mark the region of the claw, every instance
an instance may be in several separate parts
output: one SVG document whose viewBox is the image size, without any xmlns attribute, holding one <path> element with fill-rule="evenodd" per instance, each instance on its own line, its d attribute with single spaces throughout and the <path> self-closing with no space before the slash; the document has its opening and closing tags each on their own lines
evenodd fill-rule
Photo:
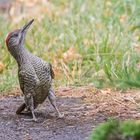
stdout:
<svg viewBox="0 0 140 140">
<path fill-rule="evenodd" d="M 59 118 L 61 119 L 64 118 L 64 114 L 62 113 L 63 114 L 59 114 L 58 117 Z"/>
</svg>

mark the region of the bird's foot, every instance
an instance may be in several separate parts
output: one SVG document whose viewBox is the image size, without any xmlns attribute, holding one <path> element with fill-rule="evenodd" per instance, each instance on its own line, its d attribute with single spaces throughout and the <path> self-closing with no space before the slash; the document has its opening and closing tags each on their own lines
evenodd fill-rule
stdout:
<svg viewBox="0 0 140 140">
<path fill-rule="evenodd" d="M 35 118 L 31 118 L 33 119 L 24 119 L 24 121 L 35 122 L 37 122 L 37 119 Z"/>
<path fill-rule="evenodd" d="M 60 114 L 58 114 L 58 118 L 61 118 L 59 119 L 64 118 L 64 114 L 62 113 Z"/>
<path fill-rule="evenodd" d="M 35 118 L 32 119 L 34 120 L 32 121 L 37 122 L 37 119 Z"/>
<path fill-rule="evenodd" d="M 30 110 L 26 110 L 24 113 L 28 115 L 32 115 L 32 112 Z"/>
</svg>

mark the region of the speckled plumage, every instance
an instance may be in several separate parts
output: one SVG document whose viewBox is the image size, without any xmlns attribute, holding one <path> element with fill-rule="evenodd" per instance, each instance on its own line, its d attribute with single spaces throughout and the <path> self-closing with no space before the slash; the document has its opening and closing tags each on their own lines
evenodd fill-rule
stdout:
<svg viewBox="0 0 140 140">
<path fill-rule="evenodd" d="M 23 92 L 24 91 L 25 93 L 25 85 L 27 89 L 26 93 L 27 92 L 29 92 L 33 93 L 34 101 L 34 105 L 37 106 L 37 104 L 42 103 L 46 98 L 48 94 L 50 87 L 51 89 L 52 82 L 52 78 L 54 77 L 52 68 L 50 64 L 37 57 L 30 53 L 24 52 L 26 53 L 22 56 L 25 57 L 22 63 L 19 65 L 18 70 L 18 74 L 20 86 Z M 25 64 L 24 62 L 25 60 Z"/>
<path fill-rule="evenodd" d="M 18 64 L 18 75 L 19 79 L 20 87 L 23 93 L 25 101 L 18 109 L 17 112 L 17 114 L 19 114 L 26 108 L 32 112 L 33 118 L 35 121 L 36 119 L 36 118 L 34 114 L 34 109 L 40 104 L 44 102 L 47 97 L 48 97 L 51 103 L 54 107 L 58 113 L 59 117 L 61 117 L 64 115 L 60 114 L 60 113 L 56 106 L 55 99 L 54 91 L 52 87 L 52 79 L 54 79 L 54 72 L 53 72 L 51 64 L 34 55 L 27 50 L 24 46 L 25 41 L 25 37 L 27 30 L 32 23 L 34 21 L 32 20 L 22 28 L 20 29 L 18 29 L 10 33 L 9 34 L 7 37 L 6 42 L 8 49 L 12 56 L 14 57 Z"/>
</svg>

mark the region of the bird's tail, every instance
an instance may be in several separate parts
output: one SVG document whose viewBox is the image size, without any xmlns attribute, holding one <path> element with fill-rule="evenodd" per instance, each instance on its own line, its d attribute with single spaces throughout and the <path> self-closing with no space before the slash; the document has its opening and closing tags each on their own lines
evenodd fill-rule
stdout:
<svg viewBox="0 0 140 140">
<path fill-rule="evenodd" d="M 26 108 L 26 104 L 24 102 L 21 106 L 20 104 L 20 107 L 17 109 L 16 114 L 21 114 L 22 111 Z"/>
</svg>

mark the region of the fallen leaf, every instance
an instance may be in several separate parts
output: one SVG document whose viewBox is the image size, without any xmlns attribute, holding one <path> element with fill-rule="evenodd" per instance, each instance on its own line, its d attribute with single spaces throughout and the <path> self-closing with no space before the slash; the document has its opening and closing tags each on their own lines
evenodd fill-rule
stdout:
<svg viewBox="0 0 140 140">
<path fill-rule="evenodd" d="M 121 23 L 125 23 L 127 19 L 127 16 L 125 15 L 121 15 L 120 17 L 120 21 Z"/>
<path fill-rule="evenodd" d="M 101 90 L 101 93 L 106 94 L 110 94 L 111 93 L 111 89 L 109 88 L 108 88 L 104 90 Z"/>
<path fill-rule="evenodd" d="M 5 69 L 5 65 L 1 62 L 0 63 L 0 72 L 1 72 Z"/>
<path fill-rule="evenodd" d="M 77 61 L 79 58 L 79 61 L 82 57 L 77 51 L 75 47 L 70 47 L 63 55 L 63 59 L 65 63 L 68 62 L 72 61 L 76 59 Z"/>
</svg>

